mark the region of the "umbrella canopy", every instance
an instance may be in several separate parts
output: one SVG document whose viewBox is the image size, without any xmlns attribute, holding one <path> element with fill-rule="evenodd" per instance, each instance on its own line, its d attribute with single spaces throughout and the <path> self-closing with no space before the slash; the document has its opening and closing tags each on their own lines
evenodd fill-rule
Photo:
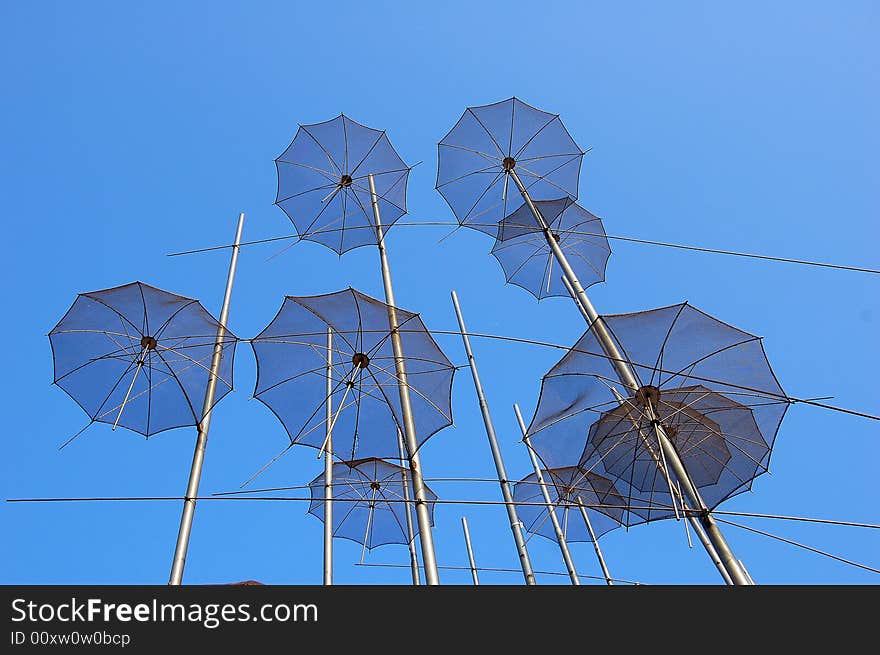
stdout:
<svg viewBox="0 0 880 655">
<path fill-rule="evenodd" d="M 583 504 L 590 519 L 590 523 L 597 538 L 623 524 L 625 500 L 617 491 L 612 481 L 595 473 L 585 473 L 576 466 L 542 470 L 543 478 L 567 542 L 592 541 L 589 531 L 580 513 L 579 502 Z M 532 473 L 514 485 L 514 501 L 519 503 L 518 514 L 528 532 L 556 541 L 557 537 L 549 517 L 542 491 L 536 475 Z"/>
<path fill-rule="evenodd" d="M 408 480 L 407 469 L 377 458 L 367 458 L 351 461 L 338 462 L 333 465 L 332 482 L 334 501 L 336 508 L 333 513 L 333 536 L 349 539 L 363 545 L 368 549 L 388 544 L 408 544 L 406 491 Z M 309 483 L 311 500 L 308 512 L 324 521 L 324 473 Z M 429 488 L 425 487 L 432 526 L 433 521 L 434 501 L 438 498 Z M 418 524 L 412 528 L 418 533 Z"/>
<path fill-rule="evenodd" d="M 218 340 L 219 323 L 197 300 L 174 294 L 140 282 L 134 282 L 122 286 L 80 294 L 65 315 L 49 334 L 54 364 L 54 382 L 76 401 L 93 421 L 118 425 L 147 436 L 178 427 L 197 425 L 201 420 L 202 406 L 210 377 L 210 367 L 216 343 L 223 349 L 216 387 L 215 404 L 233 389 L 233 361 L 237 338 L 225 328 Z"/>
<path fill-rule="evenodd" d="M 361 124 L 342 114 L 334 119 L 321 123 L 300 126 L 292 142 L 275 161 L 278 178 L 276 202 L 292 222 L 300 238 L 323 244 L 340 254 L 357 247 L 378 243 L 368 176 L 373 176 L 383 227 L 387 229 L 406 212 L 406 187 L 410 169 L 394 149 L 384 132 Z"/>
<path fill-rule="evenodd" d="M 535 108 L 514 97 L 500 102 L 467 108 L 459 120 L 438 144 L 439 163 L 436 187 L 449 205 L 459 223 L 497 237 L 499 222 L 523 200 L 517 188 L 509 182 L 510 171 L 514 169 L 533 200 L 555 199 L 564 196 L 577 199 L 580 165 L 584 154 L 571 137 L 558 116 Z"/>
<path fill-rule="evenodd" d="M 539 403 L 528 430 L 532 444 L 548 467 L 575 465 L 615 480 L 618 490 L 640 508 L 656 506 L 652 519 L 672 515 L 668 485 L 662 472 L 650 470 L 646 458 L 657 464 L 651 452 L 657 437 L 646 430 L 656 418 L 672 441 L 710 510 L 727 498 L 750 488 L 753 480 L 767 470 L 774 440 L 789 402 L 768 362 L 761 339 L 710 316 L 686 303 L 642 312 L 599 317 L 640 384 L 638 390 L 624 388 L 591 329 L 569 351 L 543 378 Z"/>
<path fill-rule="evenodd" d="M 554 268 L 554 255 L 530 208 L 524 203 L 501 221 L 495 244 L 491 252 L 501 265 L 507 282 L 523 288 L 540 300 L 548 296 L 569 296 L 561 278 L 561 270 Z M 583 288 L 604 281 L 606 265 L 611 252 L 601 219 L 581 207 L 570 198 L 565 197 L 557 200 L 536 201 L 535 204 L 549 226 L 553 237 L 567 257 Z"/>
<path fill-rule="evenodd" d="M 585 467 L 598 460 L 602 469 L 616 478 L 626 480 L 633 512 L 646 518 L 658 518 L 656 507 L 664 517 L 669 515 L 673 500 L 667 481 L 656 462 L 660 451 L 653 420 L 659 421 L 683 462 L 692 481 L 710 507 L 714 507 L 765 470 L 762 463 L 770 450 L 757 424 L 752 409 L 700 385 L 662 390 L 646 387 L 650 394 L 638 393 L 613 409 L 603 413 L 591 427 L 581 461 Z M 652 409 L 646 407 L 650 399 Z"/>
<path fill-rule="evenodd" d="M 398 458 L 397 430 L 404 431 L 387 304 L 351 288 L 335 293 L 304 297 L 287 296 L 273 321 L 252 341 L 258 368 L 255 396 L 275 413 L 287 431 L 291 445 L 299 443 L 319 448 L 324 444 L 326 421 L 326 371 L 328 358 L 326 336 L 329 327 L 333 335 L 331 400 L 334 456 L 346 460 L 368 457 Z M 439 430 L 452 424 L 451 391 L 455 368 L 439 347 L 417 314 L 396 307 L 413 413 L 419 446 Z"/>
</svg>

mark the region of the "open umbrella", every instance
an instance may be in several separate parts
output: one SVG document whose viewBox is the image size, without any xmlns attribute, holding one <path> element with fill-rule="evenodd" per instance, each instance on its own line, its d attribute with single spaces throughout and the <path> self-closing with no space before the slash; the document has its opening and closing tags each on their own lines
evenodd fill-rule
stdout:
<svg viewBox="0 0 880 655">
<path fill-rule="evenodd" d="M 546 297 L 569 295 L 556 266 L 554 254 L 534 216 L 527 204 L 523 204 L 500 222 L 498 234 L 491 252 L 503 269 L 507 282 L 523 288 L 540 300 Z M 601 220 L 567 197 L 555 200 L 536 201 L 535 205 L 549 225 L 553 238 L 567 257 L 584 288 L 605 280 L 606 264 L 611 252 Z"/>
<path fill-rule="evenodd" d="M 408 544 L 412 540 L 407 527 L 407 508 L 406 469 L 378 458 L 367 458 L 351 461 L 343 461 L 333 464 L 333 476 L 334 500 L 340 504 L 333 513 L 333 536 L 348 539 L 364 545 L 365 550 L 388 544 Z M 311 499 L 308 512 L 324 521 L 324 492 L 325 478 L 323 473 L 309 483 Z M 426 488 L 427 502 L 433 523 L 434 500 L 438 497 L 430 490 Z"/>
<path fill-rule="evenodd" d="M 496 237 L 499 222 L 521 203 L 512 193 L 520 192 L 532 200 L 556 199 L 562 196 L 577 198 L 580 166 L 584 154 L 574 141 L 557 115 L 540 110 L 514 97 L 492 104 L 467 108 L 459 120 L 438 144 L 439 163 L 436 187 L 449 205 L 460 224 Z M 516 187 L 510 189 L 511 179 Z"/>
<path fill-rule="evenodd" d="M 147 437 L 169 429 L 198 425 L 202 418 L 202 405 L 211 375 L 211 364 L 216 342 L 223 350 L 213 403 L 219 402 L 232 388 L 233 359 L 237 338 L 226 329 L 218 338 L 219 323 L 197 300 L 168 292 L 141 282 L 134 282 L 123 286 L 80 294 L 65 315 L 49 334 L 54 364 L 54 383 L 62 389 L 84 410 L 91 420 L 127 428 Z"/>
<path fill-rule="evenodd" d="M 544 376 L 538 406 L 528 430 L 533 446 L 548 467 L 579 465 L 584 469 L 614 479 L 618 490 L 632 501 L 630 515 L 646 521 L 642 507 L 653 508 L 650 518 L 661 518 L 678 513 L 673 503 L 696 512 L 709 538 L 734 582 L 747 585 L 748 579 L 711 517 L 710 509 L 731 495 L 748 488 L 756 477 L 767 470 L 772 445 L 789 402 L 769 364 L 760 338 L 723 322 L 685 303 L 652 310 L 597 318 L 573 348 Z M 660 479 L 672 503 L 657 497 L 660 487 L 653 482 Z M 714 460 L 714 475 L 705 472 L 706 460 Z M 650 456 L 658 476 L 642 463 Z M 688 444 L 691 432 L 705 436 Z M 692 472 L 684 458 L 687 453 L 691 460 Z"/>
<path fill-rule="evenodd" d="M 377 243 L 376 223 L 374 219 L 369 178 L 373 179 L 377 201 L 386 230 L 406 212 L 406 186 L 410 169 L 393 148 L 384 131 L 365 126 L 342 114 L 330 121 L 300 126 L 292 142 L 275 161 L 278 177 L 276 204 L 287 214 L 301 238 L 323 244 L 340 254 L 357 247 Z"/>
</svg>

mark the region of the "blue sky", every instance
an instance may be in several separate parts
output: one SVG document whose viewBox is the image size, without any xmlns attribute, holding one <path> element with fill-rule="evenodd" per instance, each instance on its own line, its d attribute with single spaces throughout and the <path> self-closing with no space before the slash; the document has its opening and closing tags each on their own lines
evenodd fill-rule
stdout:
<svg viewBox="0 0 880 655">
<path fill-rule="evenodd" d="M 86 422 L 80 409 L 52 383 L 52 363 L 46 335 L 78 293 L 139 280 L 200 300 L 218 313 L 228 259 L 224 252 L 168 259 L 167 252 L 230 241 L 238 211 L 246 211 L 246 240 L 289 233 L 291 226 L 273 202 L 276 182 L 273 162 L 301 124 L 326 120 L 341 112 L 386 131 L 405 161 L 422 161 L 409 179 L 410 220 L 449 220 L 452 215 L 435 189 L 436 144 L 466 107 L 514 96 L 558 114 L 587 155 L 581 174 L 580 201 L 614 234 L 876 266 L 880 200 L 876 155 L 880 147 L 876 3 L 739 3 L 736 7 L 702 3 L 509 3 L 149 3 L 3 3 L 0 187 L 7 228 L 2 266 L 5 423 L 0 494 L 9 496 L 182 495 L 191 461 L 194 430 L 176 430 L 150 439 L 96 425 L 64 452 L 56 447 Z M 877 413 L 879 280 L 872 276 L 614 243 L 605 283 L 589 290 L 601 313 L 628 312 L 685 301 L 765 338 L 765 347 L 784 388 L 795 397 L 833 396 L 836 404 Z M 179 503 L 1 504 L 0 581 L 23 583 L 165 583 L 179 520 Z M 422 313 L 429 328 L 453 329 L 449 290 L 457 289 L 470 329 L 572 344 L 583 331 L 581 318 L 567 300 L 536 302 L 520 288 L 505 285 L 486 236 L 465 229 L 438 244 L 448 227 L 399 227 L 387 238 L 399 305 Z M 878 423 L 797 405 L 782 422 L 771 472 L 724 509 L 879 522 L 876 481 L 880 445 Z M 205 502 L 198 507 L 185 578 L 186 582 L 260 581 L 313 584 L 321 581 L 321 525 L 302 504 Z M 252 337 L 272 318 L 284 294 L 309 295 L 352 286 L 382 297 L 376 250 L 366 247 L 339 257 L 318 245 L 303 242 L 268 262 L 276 245 L 243 250 L 229 323 L 238 336 Z M 251 397 L 255 366 L 246 344 L 236 361 L 236 390 L 215 411 L 202 486 L 205 493 L 232 489 L 287 441 L 279 423 Z M 531 415 L 542 375 L 559 357 L 558 351 L 478 340 L 474 346 L 511 477 L 521 478 L 531 470 L 510 407 L 515 400 Z M 601 541 L 613 575 L 649 583 L 715 583 L 718 575 L 699 547 L 689 550 L 681 524 L 667 521 L 609 534 Z M 877 583 L 875 575 L 728 526 L 728 538 L 759 583 Z M 492 464 L 467 370 L 459 372 L 454 391 L 455 428 L 435 434 L 421 452 L 427 477 L 491 476 Z M 441 565 L 466 563 L 459 516 L 468 516 L 478 564 L 514 568 L 517 561 L 502 507 L 438 507 L 435 537 Z M 875 565 L 880 564 L 880 537 L 863 529 L 744 519 L 744 523 Z M 408 583 L 408 570 L 355 567 L 360 547 L 338 540 L 336 576 L 340 583 Z M 304 484 L 321 471 L 312 449 L 295 449 L 262 479 L 267 484 Z M 497 485 L 436 483 L 440 497 L 499 499 Z M 556 545 L 537 536 L 529 543 L 536 569 L 563 571 Z M 582 574 L 599 575 L 589 544 L 575 544 L 574 558 Z M 366 561 L 406 563 L 406 548 L 391 546 L 373 551 Z M 458 339 L 437 337 L 451 360 L 465 362 Z M 518 574 L 484 574 L 484 582 L 520 583 Z M 446 583 L 469 583 L 467 572 L 443 571 Z"/>
</svg>

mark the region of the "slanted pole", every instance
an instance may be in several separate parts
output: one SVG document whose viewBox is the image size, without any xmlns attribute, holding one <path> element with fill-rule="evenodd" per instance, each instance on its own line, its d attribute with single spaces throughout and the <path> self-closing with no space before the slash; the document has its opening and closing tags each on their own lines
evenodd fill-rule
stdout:
<svg viewBox="0 0 880 655">
<path fill-rule="evenodd" d="M 245 214 L 239 215 L 232 251 L 225 290 L 210 367 L 210 372 L 202 409 L 202 417 L 198 424 L 197 437 L 173 560 L 169 581 L 169 585 L 180 585 L 182 581 L 203 465 L 223 350 L 223 339 L 225 335 L 231 297 L 237 265 Z"/>
</svg>

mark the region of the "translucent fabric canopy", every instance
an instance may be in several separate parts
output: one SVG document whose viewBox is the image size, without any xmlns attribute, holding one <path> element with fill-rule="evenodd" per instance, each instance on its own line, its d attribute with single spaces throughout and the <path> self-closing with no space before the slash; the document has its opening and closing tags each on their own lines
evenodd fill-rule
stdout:
<svg viewBox="0 0 880 655">
<path fill-rule="evenodd" d="M 339 459 L 350 460 L 368 457 L 398 458 L 397 430 L 404 431 L 387 304 L 350 288 L 335 293 L 303 297 L 287 296 L 273 321 L 251 342 L 257 359 L 258 376 L 254 395 L 276 415 L 287 431 L 291 444 L 301 444 L 320 448 L 325 440 L 327 390 L 326 383 L 328 357 L 327 342 L 328 327 L 332 332 L 331 407 L 333 432 L 333 454 Z M 419 446 L 439 430 L 452 424 L 451 391 L 455 368 L 439 347 L 417 314 L 395 307 L 398 322 L 411 401 Z"/>
<path fill-rule="evenodd" d="M 408 544 L 406 490 L 409 483 L 407 469 L 376 458 L 368 458 L 347 462 L 338 462 L 333 465 L 332 485 L 334 501 L 333 522 L 333 536 L 349 539 L 363 545 L 368 549 L 388 544 Z M 324 521 L 324 473 L 309 483 L 311 500 L 308 512 Z M 433 523 L 434 501 L 438 498 L 429 488 L 425 487 L 428 509 Z M 414 535 L 418 534 L 418 522 L 412 521 Z"/>
<path fill-rule="evenodd" d="M 639 507 L 657 507 L 650 519 L 672 515 L 668 485 L 650 450 L 656 445 L 644 428 L 653 426 L 646 414 L 644 398 L 649 398 L 660 422 L 679 451 L 692 479 L 710 510 L 728 497 L 749 489 L 754 479 L 766 471 L 774 441 L 789 401 L 768 363 L 761 339 L 710 316 L 687 303 L 647 311 L 599 317 L 640 385 L 638 390 L 625 388 L 591 328 L 583 335 L 569 352 L 544 376 L 538 406 L 529 428 L 530 442 L 548 467 L 578 465 L 583 469 L 615 480 L 618 490 Z M 656 464 L 657 474 L 649 467 L 648 457 Z"/>
<path fill-rule="evenodd" d="M 357 247 L 378 243 L 368 176 L 373 176 L 383 228 L 389 227 L 406 213 L 406 187 L 410 169 L 394 149 L 385 132 L 361 124 L 342 114 L 334 119 L 321 123 L 300 126 L 292 142 L 275 161 L 278 178 L 276 202 L 292 222 L 300 238 L 323 244 L 340 254 Z"/>
<path fill-rule="evenodd" d="M 623 524 L 626 500 L 618 493 L 612 481 L 594 473 L 585 473 L 576 466 L 541 471 L 566 542 L 592 541 L 588 528 L 581 515 L 579 505 L 585 508 L 596 538 Z M 544 497 L 537 476 L 533 473 L 514 484 L 514 500 L 519 504 L 517 512 L 527 531 L 557 541 L 555 530 L 550 520 Z"/>
<path fill-rule="evenodd" d="M 529 206 L 524 203 L 501 221 L 495 244 L 491 252 L 501 265 L 507 282 L 525 289 L 539 300 L 551 296 L 569 296 L 561 278 L 562 273 L 544 234 Z M 562 249 L 584 288 L 605 280 L 606 265 L 611 252 L 601 220 L 567 197 L 555 200 L 535 201 L 536 206 L 550 228 L 553 237 Z"/>
<path fill-rule="evenodd" d="M 237 338 L 227 330 L 217 339 L 219 323 L 197 300 L 174 294 L 140 282 L 134 282 L 122 286 L 80 294 L 65 315 L 49 334 L 54 364 L 54 382 L 79 404 L 92 421 L 121 426 L 147 436 L 174 428 L 197 425 L 200 421 L 215 343 L 221 344 L 222 352 L 214 402 L 219 402 L 233 387 L 233 361 Z"/>
<path fill-rule="evenodd" d="M 700 385 L 658 391 L 656 400 L 652 403 L 653 411 L 646 409 L 644 394 L 629 398 L 613 409 L 603 413 L 591 427 L 581 462 L 587 468 L 594 462 L 607 473 L 624 480 L 633 505 L 649 508 L 663 507 L 667 513 L 673 502 L 668 482 L 657 462 L 661 455 L 654 420 L 658 420 L 681 458 L 693 483 L 705 501 L 711 508 L 743 487 L 763 471 L 762 465 L 770 450 L 756 422 L 752 409 Z"/>
<path fill-rule="evenodd" d="M 583 153 L 571 137 L 558 116 L 533 107 L 514 97 L 500 102 L 467 108 L 459 120 L 438 144 L 439 161 L 436 188 L 448 203 L 459 223 L 497 237 L 499 223 L 512 209 L 519 206 L 523 199 L 510 177 L 510 170 L 515 171 L 533 200 L 555 199 L 564 196 L 577 199 L 578 181 Z"/>
</svg>

